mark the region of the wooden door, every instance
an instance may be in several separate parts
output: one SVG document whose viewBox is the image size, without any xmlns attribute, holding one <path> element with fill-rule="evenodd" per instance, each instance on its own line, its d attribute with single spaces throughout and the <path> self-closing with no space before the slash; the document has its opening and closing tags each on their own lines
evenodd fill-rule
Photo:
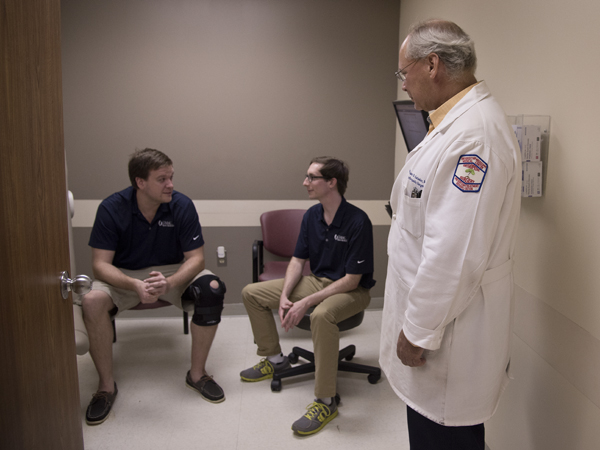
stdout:
<svg viewBox="0 0 600 450">
<path fill-rule="evenodd" d="M 60 26 L 60 0 L 0 0 L 0 340 L 0 449 L 59 450 L 83 449 L 83 442 L 71 299 L 62 299 L 59 280 L 60 273 L 69 269 L 68 232 L 62 108 Z"/>
</svg>

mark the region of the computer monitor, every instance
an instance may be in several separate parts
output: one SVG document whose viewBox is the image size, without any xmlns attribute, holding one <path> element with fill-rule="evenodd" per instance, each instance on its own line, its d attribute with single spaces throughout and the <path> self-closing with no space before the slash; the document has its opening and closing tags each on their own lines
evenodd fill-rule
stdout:
<svg viewBox="0 0 600 450">
<path fill-rule="evenodd" d="M 429 122 L 427 121 L 428 113 L 424 111 L 419 111 L 414 108 L 414 103 L 410 100 L 399 100 L 393 102 L 395 110 L 408 152 L 412 151 L 423 139 L 427 134 L 429 127 Z"/>
</svg>

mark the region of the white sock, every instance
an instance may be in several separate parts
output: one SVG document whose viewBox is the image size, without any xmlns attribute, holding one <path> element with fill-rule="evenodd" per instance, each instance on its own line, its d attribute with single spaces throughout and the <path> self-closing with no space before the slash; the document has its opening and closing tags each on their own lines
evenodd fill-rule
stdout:
<svg viewBox="0 0 600 450">
<path fill-rule="evenodd" d="M 282 363 L 285 359 L 284 355 L 281 352 L 279 355 L 269 356 L 267 358 L 270 362 L 274 364 L 278 364 Z"/>
<path fill-rule="evenodd" d="M 323 403 L 328 406 L 331 406 L 333 402 L 333 397 L 326 397 L 328 398 L 320 399 L 316 399 L 317 402 L 319 402 Z"/>
</svg>

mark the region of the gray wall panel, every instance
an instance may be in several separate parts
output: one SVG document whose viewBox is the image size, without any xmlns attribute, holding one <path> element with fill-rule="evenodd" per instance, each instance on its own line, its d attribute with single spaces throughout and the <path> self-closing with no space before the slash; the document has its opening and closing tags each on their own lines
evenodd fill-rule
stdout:
<svg viewBox="0 0 600 450">
<path fill-rule="evenodd" d="M 63 87 L 65 144 L 69 169 L 69 186 L 77 199 L 102 199 L 128 183 L 125 163 L 135 147 L 161 148 L 174 160 L 176 188 L 194 199 L 305 199 L 305 194 L 291 179 L 300 184 L 311 157 L 326 154 L 339 156 L 351 165 L 350 197 L 365 200 L 388 198 L 394 175 L 395 118 L 391 104 L 396 97 L 397 82 L 392 73 L 397 69 L 399 10 L 398 0 L 349 1 L 345 0 L 233 0 L 229 1 L 185 0 L 158 1 L 154 0 L 62 0 Z"/>
</svg>

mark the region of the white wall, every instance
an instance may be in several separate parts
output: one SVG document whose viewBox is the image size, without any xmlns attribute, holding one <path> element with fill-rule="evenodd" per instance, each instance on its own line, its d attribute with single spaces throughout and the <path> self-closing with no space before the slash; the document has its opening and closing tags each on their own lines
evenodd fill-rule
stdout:
<svg viewBox="0 0 600 450">
<path fill-rule="evenodd" d="M 428 18 L 442 18 L 455 21 L 474 38 L 479 61 L 477 78 L 485 80 L 507 114 L 551 115 L 551 124 L 546 189 L 543 198 L 523 200 L 516 261 L 517 298 L 513 364 L 515 379 L 508 387 L 497 413 L 486 425 L 488 444 L 492 450 L 511 449 L 597 449 L 600 445 L 600 278 L 600 209 L 598 205 L 600 153 L 594 132 L 600 124 L 597 106 L 600 96 L 600 84 L 597 79 L 600 68 L 600 29 L 597 20 L 600 15 L 600 2 L 593 0 L 574 0 L 567 2 L 507 0 L 501 2 L 489 0 L 401 0 L 400 41 L 404 38 L 411 23 Z M 397 171 L 407 152 L 397 138 Z"/>
</svg>

